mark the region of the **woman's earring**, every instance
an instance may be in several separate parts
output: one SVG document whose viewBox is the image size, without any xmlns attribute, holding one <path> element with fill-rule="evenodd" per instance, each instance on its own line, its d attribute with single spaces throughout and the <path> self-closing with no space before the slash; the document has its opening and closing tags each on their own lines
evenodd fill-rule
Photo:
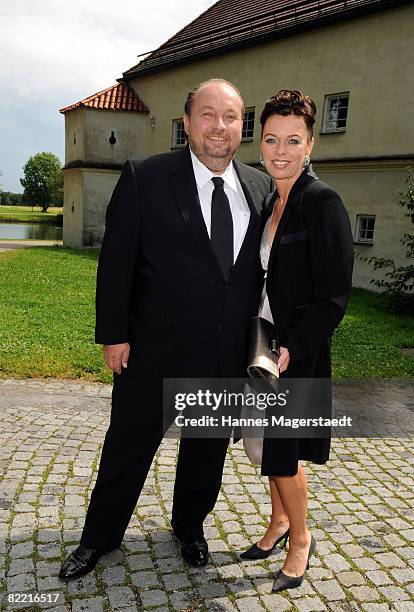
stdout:
<svg viewBox="0 0 414 612">
<path fill-rule="evenodd" d="M 308 167 L 310 163 L 310 159 L 309 155 L 306 155 L 303 161 L 302 167 L 304 171 L 307 167 Z"/>
<path fill-rule="evenodd" d="M 260 154 L 259 161 L 262 166 L 265 166 L 265 162 L 264 161 L 263 156 L 264 155 Z"/>
</svg>

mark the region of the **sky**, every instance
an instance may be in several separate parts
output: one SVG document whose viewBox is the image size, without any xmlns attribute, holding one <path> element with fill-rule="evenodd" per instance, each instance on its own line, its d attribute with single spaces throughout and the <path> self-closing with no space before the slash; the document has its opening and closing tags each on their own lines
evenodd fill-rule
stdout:
<svg viewBox="0 0 414 612">
<path fill-rule="evenodd" d="M 43 151 L 54 152 L 64 165 L 64 117 L 58 109 L 78 101 L 113 84 L 129 68 L 138 63 L 137 55 L 154 49 L 214 3 L 214 0 L 152 0 L 148 2 L 136 0 L 44 0 L 0 0 L 0 172 L 0 185 L 5 191 L 22 192 L 20 183 L 24 164 L 30 156 Z"/>
</svg>

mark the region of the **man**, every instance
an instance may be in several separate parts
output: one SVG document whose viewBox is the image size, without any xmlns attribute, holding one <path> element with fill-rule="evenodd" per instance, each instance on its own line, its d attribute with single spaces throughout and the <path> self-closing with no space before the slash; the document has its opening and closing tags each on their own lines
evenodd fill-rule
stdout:
<svg viewBox="0 0 414 612">
<path fill-rule="evenodd" d="M 242 377 L 245 373 L 249 319 L 256 314 L 262 281 L 259 262 L 260 219 L 257 211 L 271 187 L 270 179 L 258 170 L 232 161 L 241 139 L 244 105 L 240 93 L 232 84 L 218 78 L 203 83 L 189 94 L 185 106 L 184 125 L 190 146 L 176 152 L 154 156 L 143 162 L 127 161 L 107 209 L 106 229 L 99 261 L 97 280 L 96 342 L 104 345 L 105 362 L 114 372 L 111 420 L 104 444 L 96 484 L 92 493 L 80 545 L 66 560 L 59 576 L 68 581 L 92 571 L 102 553 L 120 546 L 152 462 L 163 436 L 162 378 Z M 180 543 L 184 560 L 194 566 L 206 565 L 208 558 L 208 548 L 203 533 L 203 521 L 214 506 L 219 492 L 228 439 L 182 439 L 178 458 L 172 515 L 173 530 Z"/>
</svg>

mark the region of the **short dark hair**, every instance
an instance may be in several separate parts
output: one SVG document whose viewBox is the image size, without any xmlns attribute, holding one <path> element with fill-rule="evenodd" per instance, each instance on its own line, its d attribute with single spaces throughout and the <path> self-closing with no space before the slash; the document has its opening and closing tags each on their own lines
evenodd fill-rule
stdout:
<svg viewBox="0 0 414 612">
<path fill-rule="evenodd" d="M 212 78 L 202 82 L 194 88 L 190 90 L 187 96 L 184 107 L 184 113 L 190 116 L 194 100 L 196 95 L 203 87 L 212 83 L 223 83 L 231 87 L 238 95 L 241 101 L 242 107 L 242 116 L 243 118 L 245 106 L 243 98 L 240 92 L 236 86 L 230 82 L 224 79 L 220 78 Z"/>
<path fill-rule="evenodd" d="M 298 90 L 281 90 L 269 98 L 265 104 L 260 117 L 260 121 L 262 128 L 262 136 L 264 126 L 268 118 L 276 114 L 285 116 L 294 115 L 302 117 L 312 138 L 313 135 L 313 126 L 315 122 L 316 106 L 313 100 L 302 92 Z"/>
</svg>

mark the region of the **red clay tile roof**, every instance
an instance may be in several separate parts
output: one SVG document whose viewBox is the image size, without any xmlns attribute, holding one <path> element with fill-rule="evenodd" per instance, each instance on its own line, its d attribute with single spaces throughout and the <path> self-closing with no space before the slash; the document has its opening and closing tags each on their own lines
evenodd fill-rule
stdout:
<svg viewBox="0 0 414 612">
<path fill-rule="evenodd" d="M 238 48 L 251 46 L 301 31 L 311 29 L 388 8 L 412 2 L 411 0 L 219 0 L 203 13 L 139 63 L 123 73 L 123 79 L 129 80 L 138 76 L 166 70 L 175 66 L 202 60 L 210 56 L 219 55 Z"/>
<path fill-rule="evenodd" d="M 64 114 L 79 107 L 87 107 L 95 109 L 101 109 L 117 111 L 142 112 L 149 112 L 148 109 L 135 92 L 127 83 L 120 82 L 102 91 L 96 93 L 76 103 L 60 109 L 60 112 Z"/>
</svg>

